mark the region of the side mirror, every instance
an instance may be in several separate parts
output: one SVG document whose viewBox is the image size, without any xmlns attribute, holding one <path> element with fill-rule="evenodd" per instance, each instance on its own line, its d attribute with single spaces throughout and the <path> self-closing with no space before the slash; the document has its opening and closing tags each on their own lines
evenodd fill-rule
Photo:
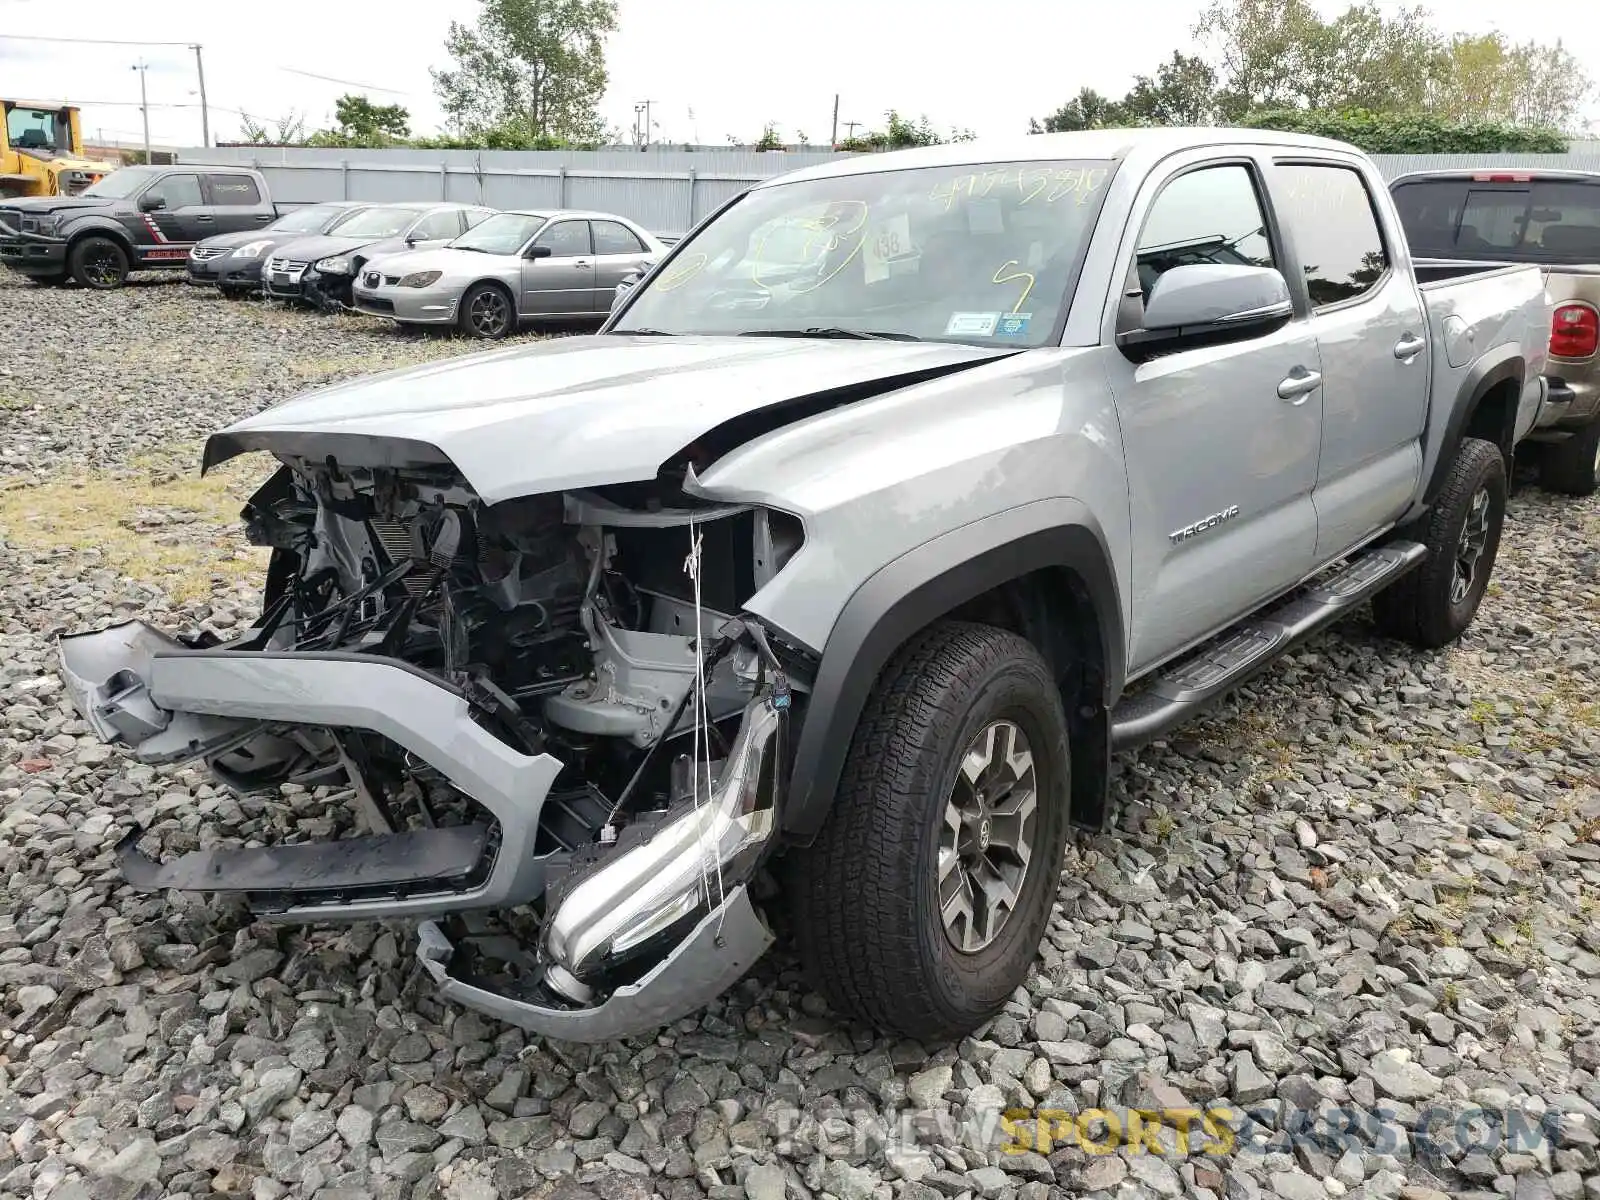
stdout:
<svg viewBox="0 0 1600 1200">
<path fill-rule="evenodd" d="M 551 257 L 553 254 L 553 249 L 548 245 L 538 245 L 536 244 L 527 250 L 526 257 L 533 260 Z"/>
<path fill-rule="evenodd" d="M 160 196 L 145 195 L 138 201 L 138 209 L 142 212 L 152 212 L 164 210 L 167 206 L 165 199 Z"/>
<path fill-rule="evenodd" d="M 1116 344 L 1132 361 L 1142 362 L 1161 354 L 1202 345 L 1224 343 L 1262 335 L 1282 326 L 1294 316 L 1286 281 L 1277 269 L 1229 264 L 1189 264 L 1170 269 L 1158 279 L 1144 305 L 1139 327 L 1119 332 Z"/>
</svg>

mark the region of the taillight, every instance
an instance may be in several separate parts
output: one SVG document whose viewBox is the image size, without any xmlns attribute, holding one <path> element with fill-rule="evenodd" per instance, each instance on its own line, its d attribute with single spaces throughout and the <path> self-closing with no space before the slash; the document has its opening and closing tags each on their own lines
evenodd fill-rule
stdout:
<svg viewBox="0 0 1600 1200">
<path fill-rule="evenodd" d="M 1549 353 L 1554 357 L 1580 359 L 1592 356 L 1600 345 L 1600 316 L 1595 309 L 1585 304 L 1560 304 L 1553 313 Z"/>
</svg>

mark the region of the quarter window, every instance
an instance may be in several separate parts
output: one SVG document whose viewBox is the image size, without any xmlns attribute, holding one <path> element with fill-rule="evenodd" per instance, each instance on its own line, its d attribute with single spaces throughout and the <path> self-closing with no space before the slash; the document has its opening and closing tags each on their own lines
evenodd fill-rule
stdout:
<svg viewBox="0 0 1600 1200">
<path fill-rule="evenodd" d="M 1293 164 L 1276 168 L 1282 187 L 1273 189 L 1276 197 L 1281 192 L 1281 211 L 1304 269 L 1311 301 L 1318 307 L 1341 303 L 1368 293 L 1388 269 L 1389 263 L 1371 196 L 1358 171 L 1344 166 Z"/>
<path fill-rule="evenodd" d="M 1260 202 L 1250 170 L 1243 165 L 1231 164 L 1193 170 L 1170 181 L 1156 198 L 1139 239 L 1136 263 L 1139 286 L 1146 301 L 1160 275 L 1178 265 L 1225 264 L 1270 267 L 1277 266 Z"/>
</svg>

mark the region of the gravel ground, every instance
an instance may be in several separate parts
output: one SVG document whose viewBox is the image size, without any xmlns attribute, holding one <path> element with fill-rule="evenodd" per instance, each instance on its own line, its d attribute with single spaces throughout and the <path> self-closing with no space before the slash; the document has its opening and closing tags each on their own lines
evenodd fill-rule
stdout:
<svg viewBox="0 0 1600 1200">
<path fill-rule="evenodd" d="M 96 743 L 62 696 L 48 644 L 57 632 L 127 614 L 224 630 L 252 617 L 259 562 L 229 526 L 250 472 L 193 482 L 194 440 L 210 428 L 318 380 L 472 350 L 461 342 L 215 299 L 160 283 L 105 296 L 4 285 L 0 299 L 0 712 L 0 1131 L 0 1200 L 205 1196 L 475 1199 L 537 1195 L 893 1198 L 1185 1195 L 1220 1200 L 1469 1196 L 1600 1200 L 1600 591 L 1600 500 L 1570 501 L 1525 487 L 1515 496 L 1491 596 L 1461 645 L 1434 655 L 1380 641 L 1360 618 L 1313 642 L 1207 719 L 1117 767 L 1118 832 L 1071 849 L 1047 941 L 1028 985 L 981 1035 L 948 1047 L 889 1042 L 832 1018 L 781 950 L 713 1008 L 649 1040 L 594 1048 L 547 1044 L 434 1000 L 403 928 L 278 929 L 189 898 L 136 895 L 119 882 L 110 847 L 126 828 L 154 823 L 164 852 L 331 829 L 322 795 L 234 799 L 193 769 L 149 770 Z M 1210 1110 L 1180 1142 L 1171 1116 L 1133 1128 L 1127 1108 Z M 1058 1110 L 1040 1143 L 1033 1123 L 998 1126 L 1006 1108 Z M 1126 1136 L 1119 1153 L 1089 1153 L 1112 1139 L 1104 1109 Z"/>
</svg>

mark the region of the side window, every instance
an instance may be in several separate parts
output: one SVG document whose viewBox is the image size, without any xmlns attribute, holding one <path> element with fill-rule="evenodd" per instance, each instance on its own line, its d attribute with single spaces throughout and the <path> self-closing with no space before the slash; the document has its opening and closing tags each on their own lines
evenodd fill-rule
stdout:
<svg viewBox="0 0 1600 1200">
<path fill-rule="evenodd" d="M 1139 286 L 1146 300 L 1159 277 L 1175 266 L 1197 264 L 1227 264 L 1272 267 L 1277 265 L 1251 171 L 1239 163 L 1193 170 L 1168 182 L 1153 203 L 1138 242 L 1136 265 Z"/>
<path fill-rule="evenodd" d="M 204 204 L 199 177 L 192 174 L 165 175 L 147 190 L 145 197 L 159 197 L 165 201 L 166 209 L 170 211 Z"/>
<path fill-rule="evenodd" d="M 1342 166 L 1295 164 L 1279 166 L 1276 173 L 1282 182 L 1281 211 L 1302 262 L 1312 303 L 1319 307 L 1354 299 L 1370 291 L 1387 270 L 1389 263 L 1370 193 L 1357 170 Z"/>
<path fill-rule="evenodd" d="M 248 176 L 213 174 L 206 177 L 210 191 L 212 204 L 222 206 L 256 206 L 262 201 L 255 180 Z"/>
<path fill-rule="evenodd" d="M 410 236 L 419 241 L 430 240 L 453 239 L 462 232 L 458 210 L 442 210 L 429 214 L 416 224 Z"/>
<path fill-rule="evenodd" d="M 492 215 L 494 210 L 478 208 L 463 210 L 464 230 L 470 230 Z"/>
<path fill-rule="evenodd" d="M 575 257 L 591 254 L 589 229 L 587 221 L 569 220 L 556 223 L 539 235 L 536 244 L 551 247 L 553 257 Z"/>
<path fill-rule="evenodd" d="M 592 221 L 592 226 L 595 244 L 595 254 L 600 255 L 635 255 L 646 252 L 646 248 L 637 236 L 625 226 L 613 221 Z"/>
</svg>

